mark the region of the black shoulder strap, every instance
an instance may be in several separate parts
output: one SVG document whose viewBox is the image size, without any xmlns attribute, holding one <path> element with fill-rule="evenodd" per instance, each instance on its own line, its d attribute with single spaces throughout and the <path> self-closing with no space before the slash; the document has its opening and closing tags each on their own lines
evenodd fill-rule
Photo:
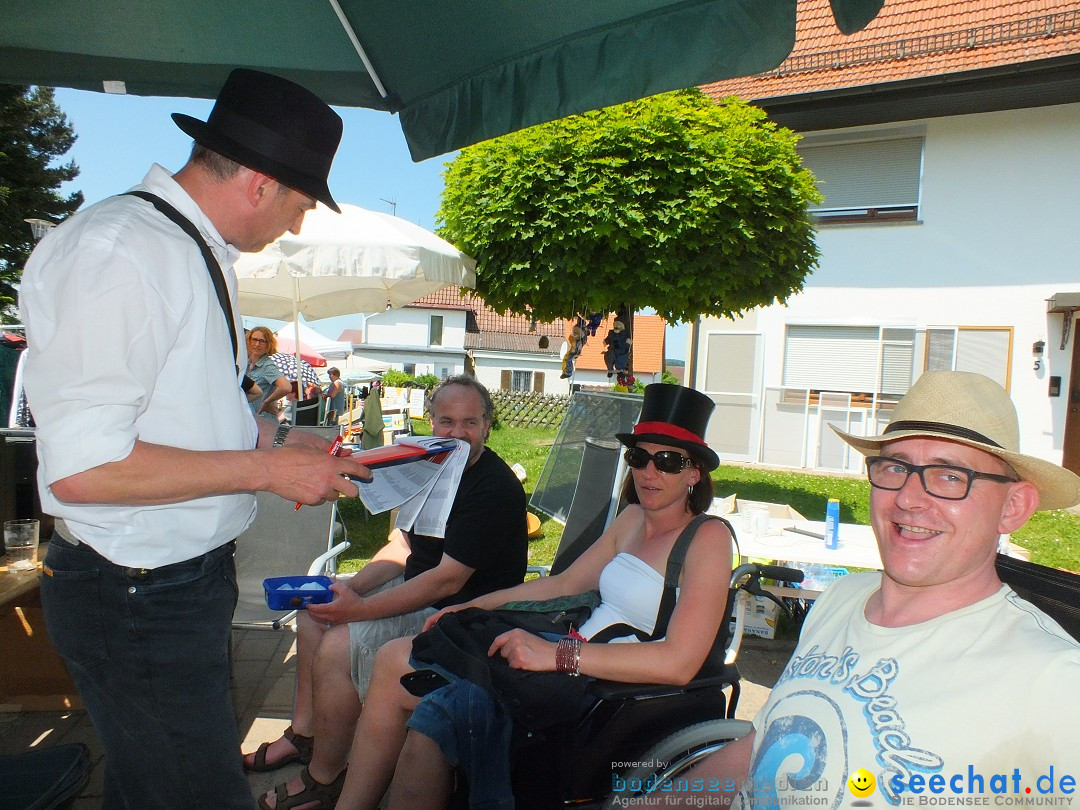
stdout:
<svg viewBox="0 0 1080 810">
<path fill-rule="evenodd" d="M 236 332 L 234 317 L 226 283 L 221 267 L 211 250 L 194 224 L 174 207 L 159 196 L 149 192 L 140 190 L 127 191 L 123 196 L 134 196 L 148 201 L 162 214 L 173 222 L 195 241 L 201 251 L 214 287 L 219 304 L 226 320 L 232 346 L 234 362 L 239 378 L 238 339 Z"/>
<path fill-rule="evenodd" d="M 700 526 L 709 520 L 720 519 L 706 514 L 699 514 L 687 525 L 675 542 L 668 556 L 663 593 L 660 601 L 657 618 L 650 641 L 664 637 L 676 602 L 678 583 L 687 551 Z"/>
</svg>

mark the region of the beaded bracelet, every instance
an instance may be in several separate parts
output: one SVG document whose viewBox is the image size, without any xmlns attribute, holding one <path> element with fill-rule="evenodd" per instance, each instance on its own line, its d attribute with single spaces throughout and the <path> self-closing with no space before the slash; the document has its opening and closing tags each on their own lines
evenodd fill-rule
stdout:
<svg viewBox="0 0 1080 810">
<path fill-rule="evenodd" d="M 580 654 L 582 642 L 580 638 L 576 638 L 569 636 L 564 636 L 558 641 L 556 652 L 556 671 L 576 676 L 580 674 Z"/>
</svg>

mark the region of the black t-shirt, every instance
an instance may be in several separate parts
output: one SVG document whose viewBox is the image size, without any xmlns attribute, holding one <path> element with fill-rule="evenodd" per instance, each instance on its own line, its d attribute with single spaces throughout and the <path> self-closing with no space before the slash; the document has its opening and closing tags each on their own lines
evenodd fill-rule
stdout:
<svg viewBox="0 0 1080 810">
<path fill-rule="evenodd" d="M 459 592 L 433 604 L 438 608 L 467 601 L 487 593 L 520 584 L 524 577 L 528 554 L 527 543 L 526 501 L 522 485 L 507 464 L 492 450 L 486 448 L 475 463 L 464 471 L 448 519 L 445 539 L 409 533 L 411 552 L 406 562 L 404 576 L 406 580 L 437 566 L 444 552 L 458 562 L 476 570 Z"/>
</svg>

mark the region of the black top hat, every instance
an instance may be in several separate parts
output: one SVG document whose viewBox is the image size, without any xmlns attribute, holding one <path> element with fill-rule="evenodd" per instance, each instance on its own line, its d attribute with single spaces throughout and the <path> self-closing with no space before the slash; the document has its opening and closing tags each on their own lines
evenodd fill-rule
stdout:
<svg viewBox="0 0 1080 810">
<path fill-rule="evenodd" d="M 201 145 L 323 203 L 336 212 L 340 212 L 328 189 L 327 180 L 331 164 L 342 134 L 342 120 L 330 107 L 308 90 L 284 78 L 248 69 L 235 69 L 229 75 L 206 122 L 178 113 L 171 115 L 177 126 Z"/>
<path fill-rule="evenodd" d="M 711 398 L 694 389 L 672 384 L 654 383 L 645 387 L 643 404 L 639 420 L 635 426 L 632 434 L 620 433 L 615 436 L 623 444 L 631 447 L 643 441 L 678 447 L 685 450 L 710 471 L 719 466 L 719 459 L 716 453 L 708 447 L 703 438 L 711 413 L 715 406 Z"/>
</svg>

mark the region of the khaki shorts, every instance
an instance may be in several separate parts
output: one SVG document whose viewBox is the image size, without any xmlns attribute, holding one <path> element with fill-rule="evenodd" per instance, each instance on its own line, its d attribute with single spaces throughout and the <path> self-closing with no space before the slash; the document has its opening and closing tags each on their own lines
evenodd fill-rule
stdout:
<svg viewBox="0 0 1080 810">
<path fill-rule="evenodd" d="M 367 621 L 349 623 L 351 663 L 351 677 L 361 701 L 365 700 L 370 683 L 374 658 L 379 649 L 388 641 L 420 633 L 427 618 L 437 611 L 433 608 L 425 608 L 418 611 L 400 615 Z M 400 585 L 404 580 L 402 575 L 370 591 L 365 595 L 370 595 Z"/>
</svg>

